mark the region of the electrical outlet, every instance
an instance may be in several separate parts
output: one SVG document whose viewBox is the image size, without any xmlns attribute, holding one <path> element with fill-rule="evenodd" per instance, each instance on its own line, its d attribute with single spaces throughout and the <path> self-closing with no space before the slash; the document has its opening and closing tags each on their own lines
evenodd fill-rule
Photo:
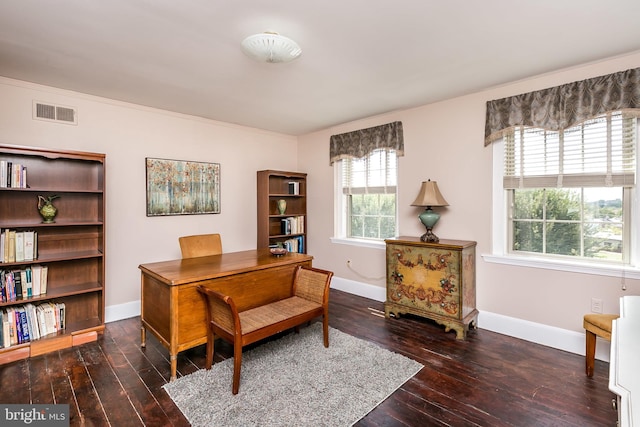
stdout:
<svg viewBox="0 0 640 427">
<path fill-rule="evenodd" d="M 592 298 L 591 301 L 591 312 L 596 313 L 602 313 L 603 311 L 603 303 L 602 299 Z"/>
</svg>

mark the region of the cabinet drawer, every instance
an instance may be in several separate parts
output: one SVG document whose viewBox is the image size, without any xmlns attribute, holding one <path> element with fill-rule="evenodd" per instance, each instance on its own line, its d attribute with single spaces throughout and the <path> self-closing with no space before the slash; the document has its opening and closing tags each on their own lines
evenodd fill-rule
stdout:
<svg viewBox="0 0 640 427">
<path fill-rule="evenodd" d="M 387 301 L 429 311 L 444 316 L 456 318 L 461 318 L 461 305 L 460 288 L 462 269 L 461 271 L 460 252 L 447 249 L 390 244 L 387 247 L 387 264 L 388 268 L 387 287 Z"/>
</svg>

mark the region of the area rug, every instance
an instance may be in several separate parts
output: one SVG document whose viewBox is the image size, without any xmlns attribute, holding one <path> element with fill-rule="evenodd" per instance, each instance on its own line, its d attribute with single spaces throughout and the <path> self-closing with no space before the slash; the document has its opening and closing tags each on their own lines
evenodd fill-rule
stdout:
<svg viewBox="0 0 640 427">
<path fill-rule="evenodd" d="M 289 334 L 280 339 L 266 343 L 243 353 L 240 387 L 238 395 L 231 393 L 233 357 L 214 364 L 211 370 L 203 369 L 166 384 L 164 388 L 193 427 L 213 426 L 350 426 L 362 418 L 419 371 L 423 366 L 413 360 L 332 328 L 329 335 L 330 347 L 324 348 L 322 338 L 322 324 L 316 323 L 301 329 L 299 334 Z"/>
</svg>

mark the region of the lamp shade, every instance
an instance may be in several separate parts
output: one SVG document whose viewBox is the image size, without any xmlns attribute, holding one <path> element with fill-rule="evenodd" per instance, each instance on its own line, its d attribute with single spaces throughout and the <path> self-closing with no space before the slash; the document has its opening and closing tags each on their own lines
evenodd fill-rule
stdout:
<svg viewBox="0 0 640 427">
<path fill-rule="evenodd" d="M 292 61 L 300 56 L 302 51 L 298 44 L 294 41 L 286 37 L 274 32 L 266 32 L 264 33 L 256 34 L 248 37 L 242 41 L 241 46 L 244 53 L 251 58 L 261 62 L 274 63 L 282 63 Z"/>
<path fill-rule="evenodd" d="M 414 202 L 410 205 L 415 206 L 427 207 L 440 206 L 447 206 L 449 205 L 440 192 L 437 185 L 437 182 L 429 180 L 422 182 L 420 191 Z"/>
</svg>

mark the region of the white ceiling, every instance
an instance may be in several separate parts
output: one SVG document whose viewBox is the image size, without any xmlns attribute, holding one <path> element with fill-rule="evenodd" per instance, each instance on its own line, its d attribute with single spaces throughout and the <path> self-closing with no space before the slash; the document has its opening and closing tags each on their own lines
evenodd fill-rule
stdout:
<svg viewBox="0 0 640 427">
<path fill-rule="evenodd" d="M 0 0 L 0 76 L 13 78 L 197 116 L 295 135 L 303 134 L 353 120 L 451 98 L 542 73 L 640 50 L 640 1 L 636 0 L 333 0 L 315 1 L 293 0 Z M 269 30 L 278 32 L 297 41 L 303 51 L 301 58 L 289 64 L 266 64 L 253 62 L 240 51 L 240 42 L 248 35 Z"/>
</svg>

